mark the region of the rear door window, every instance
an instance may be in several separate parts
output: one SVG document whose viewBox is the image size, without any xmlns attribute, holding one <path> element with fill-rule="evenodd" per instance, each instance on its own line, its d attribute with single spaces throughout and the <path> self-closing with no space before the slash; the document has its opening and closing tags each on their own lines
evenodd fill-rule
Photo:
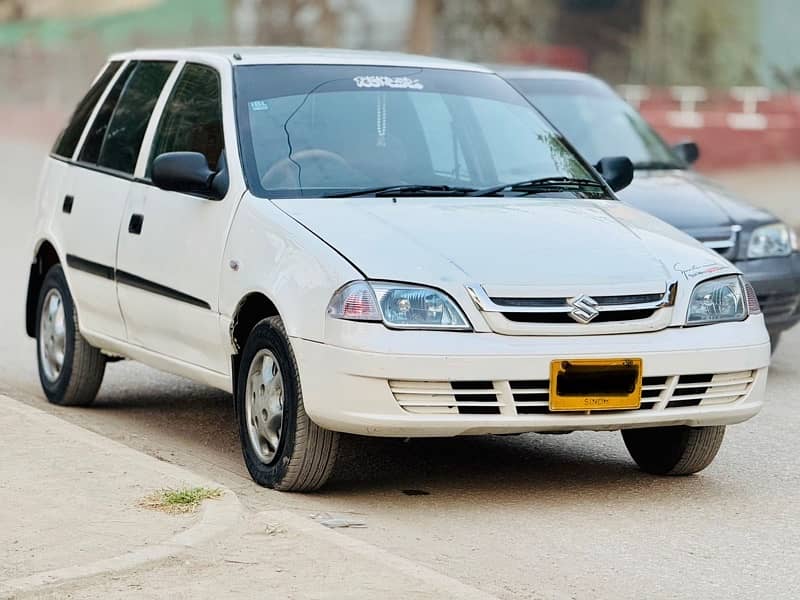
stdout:
<svg viewBox="0 0 800 600">
<path fill-rule="evenodd" d="M 142 61 L 129 65 L 117 82 L 98 113 L 80 156 L 80 161 L 127 174 L 133 174 L 144 135 L 152 112 L 164 85 L 174 67 L 174 62 Z"/>
<path fill-rule="evenodd" d="M 73 155 L 82 133 L 89 119 L 94 108 L 111 80 L 120 68 L 122 61 L 112 61 L 106 67 L 77 106 L 66 128 L 62 131 L 53 148 L 53 154 L 60 157 L 70 159 Z"/>
<path fill-rule="evenodd" d="M 191 63 L 186 65 L 176 83 L 171 96 L 165 108 L 154 140 L 148 173 L 153 160 L 162 153 L 181 151 L 199 152 L 205 156 L 211 169 L 215 170 L 224 146 L 221 105 L 220 80 L 217 71 L 210 67 Z"/>
<path fill-rule="evenodd" d="M 129 63 L 105 98 L 93 122 L 85 140 L 79 156 L 79 162 L 90 164 L 96 164 L 109 122 L 125 85 L 131 74 L 138 67 L 138 61 Z"/>
</svg>

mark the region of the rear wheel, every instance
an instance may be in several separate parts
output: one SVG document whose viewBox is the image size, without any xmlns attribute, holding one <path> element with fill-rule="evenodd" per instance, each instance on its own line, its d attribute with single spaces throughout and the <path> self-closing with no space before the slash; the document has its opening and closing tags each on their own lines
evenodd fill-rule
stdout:
<svg viewBox="0 0 800 600">
<path fill-rule="evenodd" d="M 106 361 L 100 350 L 90 345 L 80 334 L 77 313 L 61 265 L 54 265 L 46 275 L 40 292 L 37 310 L 37 352 L 40 381 L 48 401 L 54 404 L 68 406 L 86 406 L 94 402 L 104 376 Z"/>
<path fill-rule="evenodd" d="M 244 349 L 238 376 L 236 405 L 241 445 L 246 466 L 253 480 L 260 485 L 284 491 L 314 491 L 323 485 L 330 476 L 335 463 L 339 445 L 339 434 L 321 428 L 311 421 L 305 411 L 296 361 L 280 317 L 271 317 L 258 323 L 250 334 Z"/>
<path fill-rule="evenodd" d="M 715 458 L 723 440 L 725 431 L 725 426 L 690 427 L 688 426 L 667 427 L 623 430 L 622 437 L 632 458 L 644 472 L 659 475 L 687 475 L 699 472 L 708 466 Z"/>
</svg>

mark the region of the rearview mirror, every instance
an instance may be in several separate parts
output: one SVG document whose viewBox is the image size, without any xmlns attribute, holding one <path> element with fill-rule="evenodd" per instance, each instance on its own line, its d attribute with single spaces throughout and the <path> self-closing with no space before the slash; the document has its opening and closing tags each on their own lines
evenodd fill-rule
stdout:
<svg viewBox="0 0 800 600">
<path fill-rule="evenodd" d="M 699 146 L 694 142 L 688 141 L 677 144 L 672 147 L 673 152 L 685 163 L 690 165 L 696 162 L 700 156 Z"/>
<path fill-rule="evenodd" d="M 611 189 L 616 192 L 621 190 L 628 186 L 633 179 L 634 173 L 634 168 L 633 164 L 629 158 L 624 156 L 602 158 L 595 167 L 597 171 L 601 174 Z"/>
<path fill-rule="evenodd" d="M 151 173 L 152 182 L 158 187 L 165 190 L 202 195 L 212 199 L 220 199 L 223 195 L 213 184 L 218 172 L 212 171 L 205 156 L 197 152 L 169 152 L 157 156 L 153 162 Z"/>
</svg>

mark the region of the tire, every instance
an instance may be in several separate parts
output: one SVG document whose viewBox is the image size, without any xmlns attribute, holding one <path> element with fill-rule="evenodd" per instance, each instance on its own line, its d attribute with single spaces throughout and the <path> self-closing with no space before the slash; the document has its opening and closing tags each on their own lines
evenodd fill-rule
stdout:
<svg viewBox="0 0 800 600">
<path fill-rule="evenodd" d="M 280 317 L 272 317 L 260 321 L 251 332 L 245 345 L 237 377 L 236 412 L 244 461 L 253 480 L 259 485 L 282 491 L 307 492 L 316 490 L 326 483 L 334 468 L 339 447 L 340 434 L 321 428 L 311 421 L 305 411 L 296 360 Z M 258 400 L 258 389 L 266 400 Z M 276 427 L 280 427 L 277 436 L 273 435 Z M 280 404 L 280 411 L 272 410 Z M 266 414 L 262 406 L 268 406 Z"/>
<path fill-rule="evenodd" d="M 778 332 L 770 331 L 771 350 L 771 354 L 775 355 L 774 354 L 779 344 L 781 337 L 782 332 Z"/>
<path fill-rule="evenodd" d="M 90 345 L 80 334 L 77 314 L 61 265 L 55 265 L 47 272 L 40 291 L 37 305 L 36 324 L 37 359 L 40 382 L 48 401 L 53 404 L 63 406 L 88 406 L 94 402 L 104 377 L 106 361 L 100 350 Z M 54 339 L 44 332 L 51 331 L 58 336 L 59 341 L 58 349 L 63 358 L 60 369 L 56 369 L 45 357 L 49 355 L 45 350 L 49 337 L 52 345 Z M 61 313 L 56 310 L 57 318 L 53 319 L 44 314 L 46 300 L 51 307 L 50 301 L 61 303 Z M 54 324 L 52 330 L 46 329 L 43 318 Z"/>
<path fill-rule="evenodd" d="M 640 469 L 648 473 L 658 475 L 688 475 L 696 473 L 707 467 L 715 458 L 724 438 L 725 426 L 689 427 L 688 426 L 622 430 L 622 436 L 629 453 Z"/>
</svg>

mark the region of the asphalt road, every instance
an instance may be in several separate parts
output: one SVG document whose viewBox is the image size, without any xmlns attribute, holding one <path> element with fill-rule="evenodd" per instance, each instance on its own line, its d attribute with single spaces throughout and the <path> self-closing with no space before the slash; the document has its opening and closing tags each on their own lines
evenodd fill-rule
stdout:
<svg viewBox="0 0 800 600">
<path fill-rule="evenodd" d="M 110 365 L 96 406 L 89 409 L 61 409 L 45 404 L 36 378 L 34 343 L 24 336 L 23 303 L 29 257 L 36 177 L 45 146 L 3 141 L 0 150 L 0 391 L 140 450 L 214 478 L 237 492 L 245 504 L 253 509 L 290 508 L 302 514 L 356 514 L 368 527 L 342 531 L 504 598 L 800 598 L 800 488 L 798 414 L 800 328 L 786 335 L 771 368 L 766 409 L 755 420 L 730 428 L 717 462 L 699 476 L 668 479 L 645 476 L 634 468 L 617 433 L 576 433 L 564 436 L 533 435 L 417 441 L 349 439 L 346 464 L 326 491 L 313 495 L 279 494 L 252 485 L 241 462 L 229 395 L 128 362 Z M 797 168 L 731 177 L 738 188 L 751 193 L 768 188 L 770 207 L 792 219 L 796 214 Z M 347 556 L 335 556 L 344 576 L 347 572 Z"/>
</svg>

